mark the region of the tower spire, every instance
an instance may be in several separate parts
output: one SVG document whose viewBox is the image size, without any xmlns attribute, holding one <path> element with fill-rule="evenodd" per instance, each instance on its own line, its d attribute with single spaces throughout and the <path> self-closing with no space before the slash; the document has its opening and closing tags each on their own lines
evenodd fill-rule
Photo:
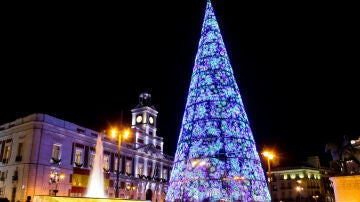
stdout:
<svg viewBox="0 0 360 202">
<path fill-rule="evenodd" d="M 178 198 L 182 201 L 202 201 L 210 197 L 211 201 L 220 199 L 246 201 L 270 201 L 270 196 L 264 173 L 249 122 L 225 47 L 211 2 L 207 0 L 205 14 L 193 70 L 175 156 L 175 160 L 170 179 L 170 184 L 165 201 L 174 201 Z"/>
</svg>

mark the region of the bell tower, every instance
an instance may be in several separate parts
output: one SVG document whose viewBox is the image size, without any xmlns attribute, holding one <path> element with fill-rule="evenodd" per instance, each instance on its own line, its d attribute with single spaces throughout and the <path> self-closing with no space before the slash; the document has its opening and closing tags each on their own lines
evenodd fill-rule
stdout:
<svg viewBox="0 0 360 202">
<path fill-rule="evenodd" d="M 131 110 L 132 114 L 132 118 L 131 125 L 132 128 L 135 132 L 135 141 L 136 147 L 142 147 L 140 146 L 151 144 L 159 150 L 163 151 L 163 138 L 157 136 L 156 131 L 157 133 L 156 123 L 157 125 L 157 115 L 158 113 L 154 107 L 151 102 L 151 94 L 144 92 L 139 95 L 139 103 L 135 108 Z"/>
</svg>

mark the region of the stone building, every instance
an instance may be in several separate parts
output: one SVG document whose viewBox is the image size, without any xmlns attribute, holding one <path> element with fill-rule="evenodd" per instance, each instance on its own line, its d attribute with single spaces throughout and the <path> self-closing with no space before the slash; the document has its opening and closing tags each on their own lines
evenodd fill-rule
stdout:
<svg viewBox="0 0 360 202">
<path fill-rule="evenodd" d="M 315 201 L 334 202 L 334 193 L 331 181 L 329 179 L 333 174 L 330 169 L 325 167 L 321 167 L 318 157 L 314 156 L 315 157 L 308 157 L 307 162 L 305 162 L 300 166 L 278 167 L 272 169 L 271 173 L 270 192 L 272 197 L 272 201 L 285 201 L 289 202 L 308 201 Z"/>
<path fill-rule="evenodd" d="M 112 139 L 108 133 L 98 132 L 46 114 L 36 113 L 19 118 L 14 121 L 0 125 L 0 197 L 6 197 L 12 201 L 25 201 L 27 196 L 44 195 L 70 196 L 81 197 L 85 194 L 91 168 L 95 154 L 95 146 L 98 135 L 102 135 L 105 184 L 105 194 L 112 199 L 117 194 L 119 198 L 138 199 L 142 200 L 163 201 L 168 187 L 168 181 L 173 164 L 173 157 L 163 153 L 164 142 L 162 137 L 157 135 L 157 111 L 151 104 L 151 95 L 143 92 L 139 99 L 139 103 L 132 111 L 130 138 L 122 140 L 119 148 L 117 139 Z M 120 147 L 120 156 L 117 154 Z"/>
</svg>

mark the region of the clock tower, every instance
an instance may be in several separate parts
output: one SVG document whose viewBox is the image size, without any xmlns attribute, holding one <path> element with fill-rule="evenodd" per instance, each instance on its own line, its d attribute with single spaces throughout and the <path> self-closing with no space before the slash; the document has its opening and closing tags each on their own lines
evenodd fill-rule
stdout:
<svg viewBox="0 0 360 202">
<path fill-rule="evenodd" d="M 157 121 L 157 115 L 158 113 L 154 107 L 151 102 L 151 94 L 145 92 L 140 94 L 139 99 L 139 103 L 135 108 L 131 110 L 132 114 L 132 122 L 131 126 L 135 133 L 135 142 L 137 148 L 147 145 L 151 144 L 157 149 L 163 151 L 163 137 L 158 137 L 156 133 L 157 131 L 156 125 Z"/>
</svg>

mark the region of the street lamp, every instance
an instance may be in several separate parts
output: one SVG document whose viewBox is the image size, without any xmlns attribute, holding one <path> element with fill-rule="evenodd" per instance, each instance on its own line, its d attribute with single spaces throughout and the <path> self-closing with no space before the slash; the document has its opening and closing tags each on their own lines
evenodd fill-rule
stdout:
<svg viewBox="0 0 360 202">
<path fill-rule="evenodd" d="M 49 178 L 50 176 L 49 181 L 50 185 L 51 184 L 55 183 L 56 185 L 54 190 L 52 190 L 55 197 L 58 191 L 58 183 L 65 178 L 65 174 L 64 173 L 60 173 L 56 170 L 52 170 L 50 173 Z"/>
<path fill-rule="evenodd" d="M 262 153 L 264 154 L 263 155 L 267 158 L 268 170 L 268 181 L 270 184 L 271 180 L 271 173 L 270 160 L 272 160 L 275 156 L 272 152 L 266 151 Z"/>
<path fill-rule="evenodd" d="M 316 202 L 317 202 L 317 201 L 319 197 L 318 195 L 313 195 L 312 197 L 314 198 Z"/>
<path fill-rule="evenodd" d="M 119 184 L 120 166 L 120 152 L 122 141 L 122 135 L 126 139 L 129 134 L 129 131 L 127 130 L 124 131 L 124 134 L 122 134 L 116 129 L 112 129 L 111 132 L 111 136 L 114 138 L 118 137 L 118 145 L 117 162 L 116 180 L 115 194 L 115 198 L 118 198 L 119 196 Z"/>
<path fill-rule="evenodd" d="M 266 151 L 265 150 L 262 154 L 267 158 L 268 170 L 268 186 L 270 194 L 271 197 L 271 171 L 270 160 L 272 160 L 275 156 L 272 152 Z"/>
<path fill-rule="evenodd" d="M 126 186 L 126 190 L 130 192 L 130 196 L 132 196 L 128 198 L 132 199 L 133 197 L 132 193 L 136 188 L 137 187 L 132 184 L 129 184 Z"/>
<path fill-rule="evenodd" d="M 303 187 L 301 185 L 302 181 L 300 180 L 295 181 L 297 182 L 296 190 L 299 194 L 299 201 L 301 202 L 301 192 L 303 189 Z"/>
</svg>

